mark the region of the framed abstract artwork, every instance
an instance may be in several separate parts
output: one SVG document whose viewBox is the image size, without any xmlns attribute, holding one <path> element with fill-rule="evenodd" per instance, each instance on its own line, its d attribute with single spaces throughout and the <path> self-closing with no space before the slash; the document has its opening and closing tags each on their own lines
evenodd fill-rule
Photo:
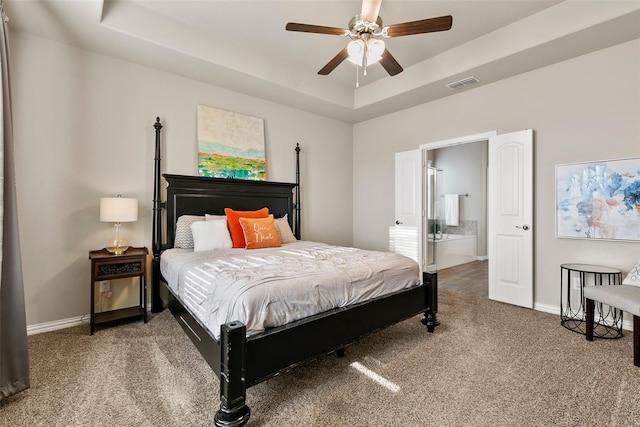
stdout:
<svg viewBox="0 0 640 427">
<path fill-rule="evenodd" d="M 571 238 L 631 241 L 640 241 L 640 158 L 628 158 L 630 159 L 609 160 L 593 162 L 556 165 L 556 235 L 560 238 Z"/>
<path fill-rule="evenodd" d="M 201 105 L 197 105 L 197 112 L 198 168 L 199 176 L 256 180 L 266 180 L 265 144 L 264 133 L 264 123 L 262 119 Z"/>
</svg>

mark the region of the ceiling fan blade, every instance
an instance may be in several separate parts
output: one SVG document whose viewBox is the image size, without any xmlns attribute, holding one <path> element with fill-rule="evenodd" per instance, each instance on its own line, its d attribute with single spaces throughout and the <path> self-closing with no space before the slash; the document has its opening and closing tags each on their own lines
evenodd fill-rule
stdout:
<svg viewBox="0 0 640 427">
<path fill-rule="evenodd" d="M 348 52 L 346 47 L 342 50 L 332 59 L 320 70 L 318 72 L 319 75 L 327 75 L 330 73 L 348 57 Z"/>
<path fill-rule="evenodd" d="M 390 53 L 386 48 L 381 55 L 380 63 L 390 76 L 394 76 L 398 74 L 403 71 L 402 67 Z"/>
<path fill-rule="evenodd" d="M 378 17 L 381 4 L 382 0 L 363 0 L 361 12 L 360 16 L 363 20 L 371 23 L 375 23 Z"/>
<path fill-rule="evenodd" d="M 426 33 L 450 30 L 452 26 L 452 15 L 448 15 L 444 16 L 397 24 L 387 27 L 387 33 L 389 37 L 396 37 L 403 36 Z"/>
<path fill-rule="evenodd" d="M 322 34 L 335 35 L 339 35 L 341 36 L 346 35 L 350 32 L 345 29 L 334 27 L 321 26 L 297 23 L 290 23 L 292 22 L 286 24 L 286 30 L 289 31 L 305 32 Z"/>
</svg>

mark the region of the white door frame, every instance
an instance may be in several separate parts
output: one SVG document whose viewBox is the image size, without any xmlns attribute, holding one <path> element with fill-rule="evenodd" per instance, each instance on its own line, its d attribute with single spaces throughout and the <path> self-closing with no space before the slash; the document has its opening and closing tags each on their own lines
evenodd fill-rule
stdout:
<svg viewBox="0 0 640 427">
<path fill-rule="evenodd" d="M 422 144 L 418 147 L 423 150 L 428 150 L 463 144 L 470 143 L 479 142 L 487 140 L 491 137 L 497 135 L 497 131 L 489 131 L 485 132 L 476 134 L 453 138 L 449 139 Z"/>
</svg>

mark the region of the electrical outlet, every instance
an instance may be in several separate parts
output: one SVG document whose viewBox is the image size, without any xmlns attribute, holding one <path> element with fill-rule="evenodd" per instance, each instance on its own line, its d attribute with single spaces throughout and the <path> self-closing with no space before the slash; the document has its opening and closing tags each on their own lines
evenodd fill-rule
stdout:
<svg viewBox="0 0 640 427">
<path fill-rule="evenodd" d="M 110 289 L 110 282 L 107 280 L 103 281 L 101 281 L 99 282 L 100 286 L 100 292 L 108 292 Z"/>
<path fill-rule="evenodd" d="M 579 277 L 574 277 L 573 279 L 572 286 L 574 290 L 580 290 L 581 288 L 581 282 Z"/>
</svg>

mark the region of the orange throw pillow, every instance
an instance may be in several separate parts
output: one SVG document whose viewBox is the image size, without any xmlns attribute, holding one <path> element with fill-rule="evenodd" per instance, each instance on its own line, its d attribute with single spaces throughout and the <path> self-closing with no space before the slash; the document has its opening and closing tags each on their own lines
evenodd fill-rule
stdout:
<svg viewBox="0 0 640 427">
<path fill-rule="evenodd" d="M 233 248 L 245 248 L 246 245 L 242 228 L 239 222 L 239 218 L 266 218 L 270 214 L 267 207 L 254 211 L 236 211 L 229 208 L 225 208 L 225 212 L 231 237 L 233 244 Z"/>
<path fill-rule="evenodd" d="M 243 230 L 247 249 L 252 249 L 272 247 L 277 247 L 281 246 L 280 240 L 275 226 L 273 216 L 270 216 L 266 218 L 239 218 L 239 222 Z"/>
</svg>

